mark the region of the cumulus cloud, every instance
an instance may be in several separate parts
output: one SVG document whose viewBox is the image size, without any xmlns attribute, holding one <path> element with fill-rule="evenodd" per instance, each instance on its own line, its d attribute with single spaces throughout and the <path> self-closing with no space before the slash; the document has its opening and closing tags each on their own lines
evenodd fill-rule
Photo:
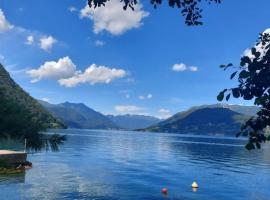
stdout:
<svg viewBox="0 0 270 200">
<path fill-rule="evenodd" d="M 158 116 L 157 117 L 161 119 L 166 119 L 172 116 L 170 112 L 170 110 L 163 108 L 162 108 L 158 110 Z"/>
<path fill-rule="evenodd" d="M 52 79 L 57 80 L 65 78 L 68 78 L 72 76 L 76 73 L 76 66 L 69 57 L 62 57 L 64 58 L 60 58 L 57 62 L 53 61 L 50 61 L 46 62 L 37 69 L 32 69 L 27 71 L 26 73 L 32 78 L 31 82 L 34 83 L 39 81 L 43 79 Z"/>
<path fill-rule="evenodd" d="M 187 66 L 185 64 L 181 63 L 179 64 L 175 64 L 172 66 L 172 70 L 175 71 L 177 71 L 178 72 L 187 70 Z"/>
<path fill-rule="evenodd" d="M 138 3 L 138 4 L 134 6 L 134 11 L 128 8 L 127 10 L 123 10 L 123 2 L 116 0 L 111 0 L 106 3 L 106 6 L 103 6 L 95 8 L 91 8 L 87 5 L 82 9 L 80 11 L 80 18 L 87 18 L 93 21 L 93 31 L 97 34 L 103 31 L 107 31 L 113 35 L 120 35 L 129 30 L 135 28 L 139 28 L 142 24 L 142 19 L 148 16 L 150 14 L 142 9 L 142 4 Z"/>
<path fill-rule="evenodd" d="M 264 54 L 265 55 L 267 49 L 265 49 L 265 45 L 266 47 L 267 45 L 268 44 L 264 45 L 260 42 L 260 43 L 255 45 L 254 47 L 257 51 L 261 53 L 261 58 Z M 255 57 L 252 53 L 251 49 L 247 49 L 243 52 L 242 56 L 247 56 L 251 59 L 253 60 Z M 264 32 L 263 30 L 263 34 L 270 34 L 270 28 L 266 29 Z"/>
<path fill-rule="evenodd" d="M 46 51 L 50 51 L 53 46 L 57 41 L 56 39 L 51 36 L 47 36 L 49 37 L 44 37 L 40 38 L 40 45 L 39 43 L 40 48 Z"/>
<path fill-rule="evenodd" d="M 133 105 L 117 105 L 114 107 L 115 111 L 116 111 L 121 114 L 133 114 L 137 113 L 137 114 L 145 110 L 145 108 L 140 107 Z"/>
<path fill-rule="evenodd" d="M 6 18 L 4 13 L 0 7 L 0 33 L 3 32 L 5 32 L 11 30 L 14 26 L 9 23 Z"/>
<path fill-rule="evenodd" d="M 25 44 L 30 45 L 32 45 L 34 42 L 34 36 L 32 35 L 28 35 L 30 36 L 27 36 Z"/>
<path fill-rule="evenodd" d="M 34 83 L 39 81 L 43 79 L 48 79 L 57 80 L 60 85 L 67 87 L 74 87 L 79 84 L 86 83 L 93 85 L 97 83 L 109 83 L 116 79 L 125 77 L 128 73 L 122 69 L 111 68 L 104 66 L 98 66 L 95 64 L 90 65 L 84 72 L 76 69 L 76 66 L 69 57 L 62 57 L 57 62 L 51 61 L 46 62 L 37 69 L 26 70 L 26 73 L 32 78 L 31 82 Z"/>
<path fill-rule="evenodd" d="M 60 85 L 67 87 L 73 87 L 79 84 L 86 83 L 93 85 L 97 83 L 109 83 L 114 80 L 116 79 L 125 77 L 127 74 L 126 70 L 121 69 L 111 68 L 104 66 L 98 66 L 95 64 L 93 64 L 87 68 L 84 72 L 79 71 L 78 70 L 74 76 L 68 78 L 64 78 L 59 80 Z"/>
<path fill-rule="evenodd" d="M 198 71 L 198 67 L 196 66 L 192 66 L 188 67 L 186 64 L 182 63 L 177 63 L 172 66 L 172 70 L 178 72 L 182 72 L 188 70 L 190 70 L 192 72 L 196 72 Z"/>
</svg>

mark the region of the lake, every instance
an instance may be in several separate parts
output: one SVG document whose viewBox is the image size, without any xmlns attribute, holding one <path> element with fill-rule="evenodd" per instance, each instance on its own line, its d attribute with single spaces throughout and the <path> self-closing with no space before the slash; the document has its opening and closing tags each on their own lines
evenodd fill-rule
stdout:
<svg viewBox="0 0 270 200">
<path fill-rule="evenodd" d="M 53 131 L 68 135 L 66 143 L 60 147 L 60 152 L 42 152 L 30 154 L 28 158 L 33 164 L 33 168 L 20 175 L 0 176 L 0 199 L 78 199 L 111 200 L 169 199 L 180 200 L 241 200 L 266 200 L 270 198 L 270 148 L 266 144 L 262 150 L 247 151 L 244 147 L 245 140 L 227 137 L 194 136 L 174 134 L 128 132 L 129 131 L 109 131 L 68 129 Z M 198 181 L 199 187 L 197 191 L 192 190 L 191 185 L 194 180 Z M 164 186 L 169 190 L 166 196 L 161 194 L 161 190 Z"/>
</svg>

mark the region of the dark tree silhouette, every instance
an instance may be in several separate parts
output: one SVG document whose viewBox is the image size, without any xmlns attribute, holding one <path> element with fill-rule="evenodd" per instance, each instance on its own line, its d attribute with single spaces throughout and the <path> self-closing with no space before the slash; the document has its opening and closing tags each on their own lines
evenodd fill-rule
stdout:
<svg viewBox="0 0 270 200">
<path fill-rule="evenodd" d="M 200 8 L 199 4 L 203 1 L 210 4 L 213 3 L 221 3 L 222 0 L 168 0 L 168 5 L 173 8 L 176 8 L 180 10 L 183 17 L 185 17 L 185 23 L 189 26 L 195 26 L 204 24 L 200 20 L 202 17 L 202 8 Z M 106 3 L 111 0 L 88 0 L 88 4 L 90 7 L 94 7 L 94 8 L 102 6 L 106 6 Z M 128 8 L 134 10 L 134 6 L 140 2 L 137 0 L 118 0 L 124 3 L 123 9 L 125 10 Z M 158 5 L 162 4 L 162 0 L 150 0 L 150 3 L 155 7 L 153 8 L 157 8 Z"/>
<path fill-rule="evenodd" d="M 241 58 L 240 67 L 235 67 L 231 64 L 219 66 L 224 69 L 232 68 L 236 68 L 236 71 L 232 73 L 230 78 L 232 79 L 238 75 L 238 86 L 234 88 L 222 90 L 216 98 L 221 102 L 224 98 L 228 101 L 232 95 L 235 98 L 242 98 L 245 100 L 254 100 L 254 105 L 260 106 L 260 110 L 256 116 L 252 117 L 242 126 L 240 131 L 236 136 L 249 136 L 249 141 L 245 148 L 249 149 L 249 150 L 262 147 L 260 145 L 270 139 L 270 137 L 266 131 L 265 132 L 266 128 L 270 126 L 270 36 L 269 31 L 266 31 L 260 35 L 256 44 L 250 51 L 249 55 L 246 55 Z"/>
</svg>

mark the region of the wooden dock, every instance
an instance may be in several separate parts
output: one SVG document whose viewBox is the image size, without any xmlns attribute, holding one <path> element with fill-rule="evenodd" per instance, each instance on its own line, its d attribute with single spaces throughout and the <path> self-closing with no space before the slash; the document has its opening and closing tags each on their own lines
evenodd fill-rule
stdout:
<svg viewBox="0 0 270 200">
<path fill-rule="evenodd" d="M 6 163 L 6 164 L 11 166 L 15 166 L 22 163 L 25 163 L 27 159 L 27 153 L 25 152 L 17 151 L 1 150 L 0 151 L 0 161 L 2 161 Z"/>
</svg>

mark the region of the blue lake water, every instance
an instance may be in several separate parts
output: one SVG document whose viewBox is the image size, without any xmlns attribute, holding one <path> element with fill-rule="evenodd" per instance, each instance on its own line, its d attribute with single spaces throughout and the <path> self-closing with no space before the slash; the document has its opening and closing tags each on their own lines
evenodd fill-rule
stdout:
<svg viewBox="0 0 270 200">
<path fill-rule="evenodd" d="M 43 152 L 30 154 L 28 160 L 33 162 L 33 168 L 20 175 L 4 176 L 0 174 L 0 199 L 78 199 L 113 200 L 168 199 L 181 200 L 241 200 L 270 200 L 270 151 L 269 144 L 264 146 L 263 150 L 248 151 L 244 149 L 245 140 L 231 138 L 192 136 L 172 134 L 127 132 L 123 131 L 71 130 L 56 131 L 68 135 L 68 139 L 58 152 Z M 191 184 L 195 179 L 201 187 L 196 191 L 192 191 Z M 163 187 L 168 188 L 168 195 L 164 196 L 160 192 Z"/>
</svg>

